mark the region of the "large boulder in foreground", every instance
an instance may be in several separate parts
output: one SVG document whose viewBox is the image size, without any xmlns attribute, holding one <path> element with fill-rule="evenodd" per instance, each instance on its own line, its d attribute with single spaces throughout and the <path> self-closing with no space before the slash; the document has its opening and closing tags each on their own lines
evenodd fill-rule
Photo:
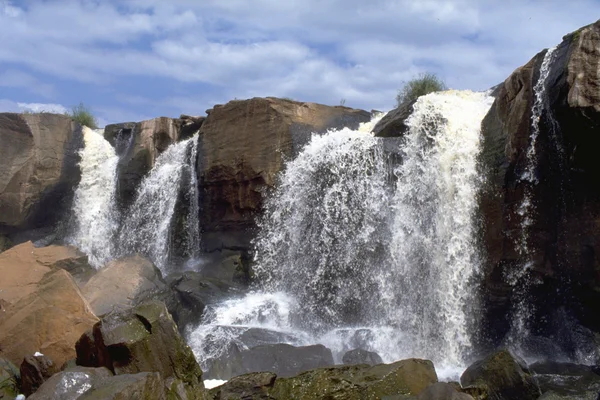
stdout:
<svg viewBox="0 0 600 400">
<path fill-rule="evenodd" d="M 312 103 L 306 103 L 274 98 L 254 98 L 247 100 L 235 100 L 207 111 L 208 115 L 200 130 L 198 166 L 199 182 L 205 193 L 201 196 L 203 239 L 207 251 L 224 248 L 236 250 L 247 249 L 251 238 L 250 229 L 254 227 L 254 214 L 261 209 L 265 189 L 272 187 L 285 162 L 309 140 L 312 132 L 323 132 L 333 128 L 349 127 L 357 128 L 359 123 L 369 121 L 371 117 L 369 112 L 343 107 L 333 107 Z"/>
<path fill-rule="evenodd" d="M 75 350 L 74 345 L 81 335 L 93 326 L 98 320 L 83 297 L 77 285 L 69 273 L 61 269 L 57 269 L 44 275 L 31 290 L 29 294 L 21 297 L 15 302 L 6 306 L 5 312 L 0 313 L 0 356 L 8 359 L 16 365 L 20 365 L 25 356 L 40 352 L 47 356 L 58 366 L 75 357 Z"/>
<path fill-rule="evenodd" d="M 22 230 L 50 226 L 56 222 L 64 206 L 68 204 L 80 176 L 77 164 L 79 160 L 78 151 L 83 145 L 81 130 L 68 116 L 47 113 L 33 114 L 0 113 L 0 172 L 0 233 L 15 233 Z"/>
<path fill-rule="evenodd" d="M 82 293 L 89 303 L 94 313 L 99 316 L 107 313 L 115 307 L 128 308 L 134 305 L 137 297 L 146 292 L 154 292 L 165 288 L 160 271 L 149 259 L 139 255 L 125 257 L 112 261 L 93 276 L 82 288 Z"/>
<path fill-rule="evenodd" d="M 460 382 L 463 387 L 480 387 L 487 390 L 489 400 L 535 400 L 542 394 L 534 378 L 523 361 L 516 358 L 507 350 L 502 350 L 488 356 L 484 359 L 476 362 L 467 368 L 460 378 Z"/>
<path fill-rule="evenodd" d="M 597 166 L 597 149 L 600 145 L 600 68 L 600 21 L 565 36 L 552 55 L 543 97 L 541 119 L 531 118 L 535 99 L 534 89 L 540 78 L 540 70 L 546 51 L 540 52 L 525 65 L 514 71 L 496 90 L 496 100 L 482 124 L 483 145 L 481 156 L 486 185 L 480 197 L 484 251 L 486 258 L 484 288 L 486 335 L 492 338 L 492 346 L 500 343 L 510 327 L 511 305 L 522 301 L 531 302 L 534 313 L 530 321 L 538 335 L 548 337 L 565 349 L 577 348 L 579 340 L 571 335 L 574 328 L 565 324 L 566 320 L 573 319 L 595 332 L 600 331 L 600 315 L 595 311 L 600 299 L 600 171 Z M 528 299 L 518 298 L 522 290 L 505 278 L 521 271 L 527 263 L 529 272 L 525 282 Z M 531 162 L 530 154 L 534 154 L 533 181 L 523 178 Z M 535 125 L 540 126 L 533 153 L 530 148 Z M 525 204 L 530 204 L 527 214 L 522 211 Z M 527 250 L 523 251 L 522 240 L 527 242 Z"/>
<path fill-rule="evenodd" d="M 148 302 L 126 310 L 116 310 L 108 314 L 88 332 L 82 336 L 76 345 L 78 365 L 90 367 L 106 367 L 117 375 L 134 374 L 141 372 L 159 372 L 162 378 L 171 382 L 170 386 L 184 385 L 183 391 L 191 398 L 200 397 L 204 391 L 202 372 L 192 352 L 178 332 L 175 323 L 162 302 Z"/>
</svg>

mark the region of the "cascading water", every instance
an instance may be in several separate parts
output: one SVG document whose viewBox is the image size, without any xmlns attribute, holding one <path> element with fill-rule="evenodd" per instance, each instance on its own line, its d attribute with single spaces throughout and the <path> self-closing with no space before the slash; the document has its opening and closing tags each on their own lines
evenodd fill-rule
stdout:
<svg viewBox="0 0 600 400">
<path fill-rule="evenodd" d="M 227 351 L 227 342 L 241 343 L 240 335 L 256 326 L 282 333 L 290 344 L 322 343 L 331 348 L 338 362 L 345 351 L 358 347 L 379 353 L 386 362 L 412 357 L 427 357 L 443 369 L 462 366 L 464 353 L 470 348 L 469 306 L 474 299 L 467 287 L 478 268 L 474 223 L 478 183 L 476 161 L 480 146 L 480 123 L 494 100 L 483 93 L 449 91 L 422 96 L 414 105 L 414 112 L 407 122 L 410 129 L 399 148 L 402 164 L 392 169 L 381 140 L 368 133 L 376 120 L 357 131 L 346 129 L 315 135 L 297 158 L 288 163 L 275 192 L 268 201 L 255 246 L 256 273 L 261 286 L 244 299 L 221 304 L 204 316 L 203 323 L 188 336 L 198 359 L 207 366 L 209 359 Z M 268 318 L 254 318 L 266 305 L 253 299 L 269 295 Z"/>
<path fill-rule="evenodd" d="M 412 338 L 409 344 L 400 344 L 405 350 L 436 361 L 441 365 L 460 365 L 471 345 L 469 332 L 475 328 L 471 325 L 469 308 L 476 300 L 471 288 L 480 263 L 476 244 L 474 219 L 480 182 L 476 161 L 480 148 L 480 124 L 494 99 L 483 93 L 450 91 L 421 97 L 415 105 L 413 113 L 407 122 L 410 130 L 402 147 L 403 164 L 397 169 L 398 181 L 393 202 L 392 241 L 390 247 L 392 268 L 383 271 L 384 291 L 389 302 L 388 324 L 396 323 L 399 329 Z"/>
<path fill-rule="evenodd" d="M 103 130 L 95 131 L 87 127 L 83 127 L 84 148 L 80 152 L 81 180 L 76 190 L 73 205 L 73 220 L 74 228 L 72 234 L 67 238 L 67 242 L 77 247 L 83 252 L 88 255 L 89 263 L 96 268 L 101 267 L 113 257 L 115 251 L 114 244 L 114 236 L 118 228 L 119 220 L 116 205 L 116 186 L 117 182 L 116 169 L 119 158 L 114 149 L 103 137 Z"/>
<path fill-rule="evenodd" d="M 508 274 L 506 278 L 510 285 L 514 287 L 516 303 L 513 305 L 511 327 L 507 340 L 512 347 L 520 347 L 521 340 L 529 336 L 529 325 L 531 317 L 535 311 L 527 296 L 532 282 L 529 273 L 533 265 L 533 249 L 529 246 L 530 232 L 535 216 L 535 206 L 533 200 L 533 189 L 538 182 L 536 175 L 536 171 L 538 164 L 538 157 L 536 147 L 538 137 L 540 133 L 540 122 L 543 115 L 548 109 L 546 91 L 547 82 L 556 48 L 549 49 L 544 56 L 539 72 L 539 77 L 533 89 L 534 95 L 534 103 L 532 108 L 530 141 L 526 154 L 526 166 L 520 180 L 525 186 L 523 199 L 517 211 L 521 219 L 521 231 L 516 243 L 516 248 L 523 262 L 520 268 Z"/>
<path fill-rule="evenodd" d="M 169 146 L 157 159 L 153 168 L 140 184 L 138 188 L 135 200 L 127 212 L 125 220 L 119 234 L 120 254 L 140 253 L 149 257 L 164 274 L 165 268 L 170 257 L 171 231 L 174 215 L 180 191 L 189 180 L 194 187 L 195 179 L 195 161 L 198 136 L 194 137 Z M 196 221 L 187 221 L 190 226 L 198 226 L 198 214 L 195 210 Z"/>
<path fill-rule="evenodd" d="M 83 127 L 85 145 L 81 152 L 80 166 L 82 173 L 81 181 L 76 190 L 73 206 L 73 232 L 65 239 L 88 255 L 91 264 L 98 269 L 116 257 L 138 252 L 148 256 L 165 274 L 170 255 L 173 220 L 178 202 L 185 202 L 184 243 L 184 255 L 191 258 L 196 257 L 199 246 L 198 184 L 195 170 L 198 136 L 170 145 L 156 160 L 155 165 L 139 186 L 135 200 L 129 208 L 120 213 L 116 198 L 118 162 L 133 147 L 134 132 L 129 132 L 129 136 L 120 134 L 116 137 L 116 151 L 100 132 Z M 124 217 L 124 223 L 119 224 Z"/>
</svg>

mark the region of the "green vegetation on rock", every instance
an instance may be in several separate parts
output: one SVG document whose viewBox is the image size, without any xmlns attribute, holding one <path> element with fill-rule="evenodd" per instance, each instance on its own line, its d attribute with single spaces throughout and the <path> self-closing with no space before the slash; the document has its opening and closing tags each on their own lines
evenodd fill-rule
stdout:
<svg viewBox="0 0 600 400">
<path fill-rule="evenodd" d="M 430 73 L 423 73 L 404 84 L 402 88 L 398 92 L 396 97 L 397 105 L 399 106 L 404 103 L 409 103 L 416 100 L 419 97 L 434 92 L 446 90 L 447 87 L 443 80 L 439 78 L 434 74 Z"/>
<path fill-rule="evenodd" d="M 96 117 L 92 113 L 82 102 L 78 105 L 72 107 L 71 111 L 66 113 L 72 120 L 78 123 L 83 126 L 86 126 L 92 129 L 98 128 Z"/>
</svg>

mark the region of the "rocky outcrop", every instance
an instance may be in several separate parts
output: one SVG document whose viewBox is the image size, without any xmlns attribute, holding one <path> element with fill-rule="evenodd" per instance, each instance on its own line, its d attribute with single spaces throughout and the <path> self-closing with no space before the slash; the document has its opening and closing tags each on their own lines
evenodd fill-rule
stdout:
<svg viewBox="0 0 600 400">
<path fill-rule="evenodd" d="M 524 362 L 514 357 L 511 353 L 506 350 L 502 350 L 488 356 L 484 359 L 476 362 L 467 368 L 460 378 L 460 382 L 463 387 L 482 387 L 490 400 L 536 400 L 541 394 L 539 387 Z"/>
<path fill-rule="evenodd" d="M 88 301 L 93 312 L 99 316 L 106 314 L 114 308 L 129 308 L 135 304 L 138 297 L 147 292 L 155 292 L 165 287 L 160 271 L 150 260 L 139 255 L 134 255 L 112 261 L 89 280 L 82 288 L 82 293 Z"/>
<path fill-rule="evenodd" d="M 457 391 L 451 384 L 443 382 L 438 382 L 427 387 L 424 391 L 420 393 L 416 400 L 473 400 L 473 397 L 467 394 Z"/>
<path fill-rule="evenodd" d="M 136 123 L 131 122 L 107 125 L 104 131 L 104 136 L 113 146 L 120 157 L 118 168 L 118 198 L 124 204 L 128 204 L 133 200 L 136 189 L 143 178 L 153 166 L 157 157 L 171 144 L 191 136 L 199 130 L 204 120 L 204 117 L 194 117 L 182 115 L 179 119 L 161 117 Z"/>
<path fill-rule="evenodd" d="M 0 113 L 0 172 L 0 233 L 16 234 L 25 230 L 53 226 L 61 215 L 63 208 L 69 204 L 75 187 L 80 179 L 77 164 L 79 160 L 78 151 L 82 146 L 83 142 L 80 128 L 67 116 L 45 113 L 33 114 Z"/>
<path fill-rule="evenodd" d="M 545 396 L 544 399 L 597 399 L 600 389 L 600 376 L 597 369 L 590 367 L 591 366 L 545 361 L 547 362 L 538 362 L 530 366 L 530 370 L 534 373 L 535 378 L 542 392 Z"/>
<path fill-rule="evenodd" d="M 247 249 L 251 238 L 251 230 L 255 227 L 254 218 L 261 209 L 265 191 L 275 184 L 277 173 L 282 170 L 284 163 L 308 141 L 312 132 L 324 132 L 329 129 L 346 126 L 356 128 L 359 123 L 369 121 L 371 116 L 369 112 L 342 107 L 333 107 L 312 103 L 304 103 L 274 98 L 255 98 L 241 101 L 235 100 L 207 111 L 208 115 L 200 130 L 198 166 L 199 181 L 202 189 L 201 196 L 203 239 L 205 249 L 209 252 L 223 248 L 236 249 Z"/>
<path fill-rule="evenodd" d="M 169 382 L 169 387 L 179 387 L 191 398 L 198 398 L 204 391 L 202 372 L 191 351 L 177 331 L 177 327 L 163 303 L 148 302 L 127 310 L 116 310 L 107 315 L 88 332 L 82 336 L 76 345 L 78 365 L 89 367 L 106 367 L 117 375 L 136 374 L 143 372 L 158 372 L 162 378 Z"/>
<path fill-rule="evenodd" d="M 413 111 L 413 107 L 416 100 L 415 101 L 407 102 L 400 105 L 396 108 L 390 111 L 377 123 L 373 129 L 373 134 L 378 137 L 396 137 L 404 135 L 407 132 L 408 128 L 406 121 Z"/>
<path fill-rule="evenodd" d="M 534 313 L 531 323 L 535 328 L 534 334 L 553 338 L 567 353 L 576 347 L 578 340 L 570 332 L 580 332 L 577 328 L 565 327 L 565 320 L 573 320 L 596 332 L 600 331 L 600 318 L 594 309 L 600 300 L 600 176 L 596 165 L 595 150 L 600 143 L 600 95 L 597 90 L 600 84 L 600 21 L 564 37 L 554 54 L 546 84 L 543 112 L 539 122 L 540 132 L 535 145 L 534 183 L 521 179 L 529 162 L 527 155 L 532 131 L 532 113 L 534 92 L 545 51 L 537 55 L 528 63 L 514 72 L 496 91 L 497 99 L 483 122 L 482 131 L 484 138 L 482 158 L 487 185 L 480 199 L 484 249 L 487 256 L 483 286 L 486 335 L 492 345 L 497 344 L 509 329 L 512 304 L 522 301 L 517 288 L 508 282 L 507 276 L 513 276 L 530 261 L 527 295 Z M 520 211 L 528 192 L 532 208 L 524 229 L 524 217 Z M 519 244 L 525 231 L 528 251 L 519 253 Z"/>
<path fill-rule="evenodd" d="M 95 323 L 97 319 L 82 296 L 74 280 L 65 270 L 57 269 L 44 274 L 34 287 L 23 287 L 31 292 L 23 296 L 18 296 L 18 301 L 12 296 L 12 301 L 0 315 L 0 356 L 8 359 L 16 365 L 20 365 L 25 356 L 41 352 L 50 358 L 54 364 L 59 366 L 75 356 L 74 346 L 77 339 Z M 31 269 L 42 268 L 31 265 Z M 37 272 L 28 275 L 34 276 Z"/>
</svg>

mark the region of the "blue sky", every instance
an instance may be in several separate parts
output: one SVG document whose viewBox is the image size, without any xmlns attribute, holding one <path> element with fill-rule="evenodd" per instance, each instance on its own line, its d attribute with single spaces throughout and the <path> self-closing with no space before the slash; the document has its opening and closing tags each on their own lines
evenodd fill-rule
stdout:
<svg viewBox="0 0 600 400">
<path fill-rule="evenodd" d="M 91 108 L 102 124 L 147 119 L 159 116 L 201 115 L 215 104 L 258 96 L 274 96 L 338 105 L 343 98 L 349 107 L 386 110 L 393 107 L 396 92 L 403 82 L 424 71 L 437 73 L 453 89 L 484 90 L 502 81 L 516 68 L 525 63 L 540 50 L 559 43 L 563 35 L 600 18 L 600 1 L 454 0 L 450 1 L 404 0 L 140 0 L 114 1 L 102 0 L 20 1 L 0 0 L 0 111 L 60 111 L 82 102 Z"/>
</svg>

